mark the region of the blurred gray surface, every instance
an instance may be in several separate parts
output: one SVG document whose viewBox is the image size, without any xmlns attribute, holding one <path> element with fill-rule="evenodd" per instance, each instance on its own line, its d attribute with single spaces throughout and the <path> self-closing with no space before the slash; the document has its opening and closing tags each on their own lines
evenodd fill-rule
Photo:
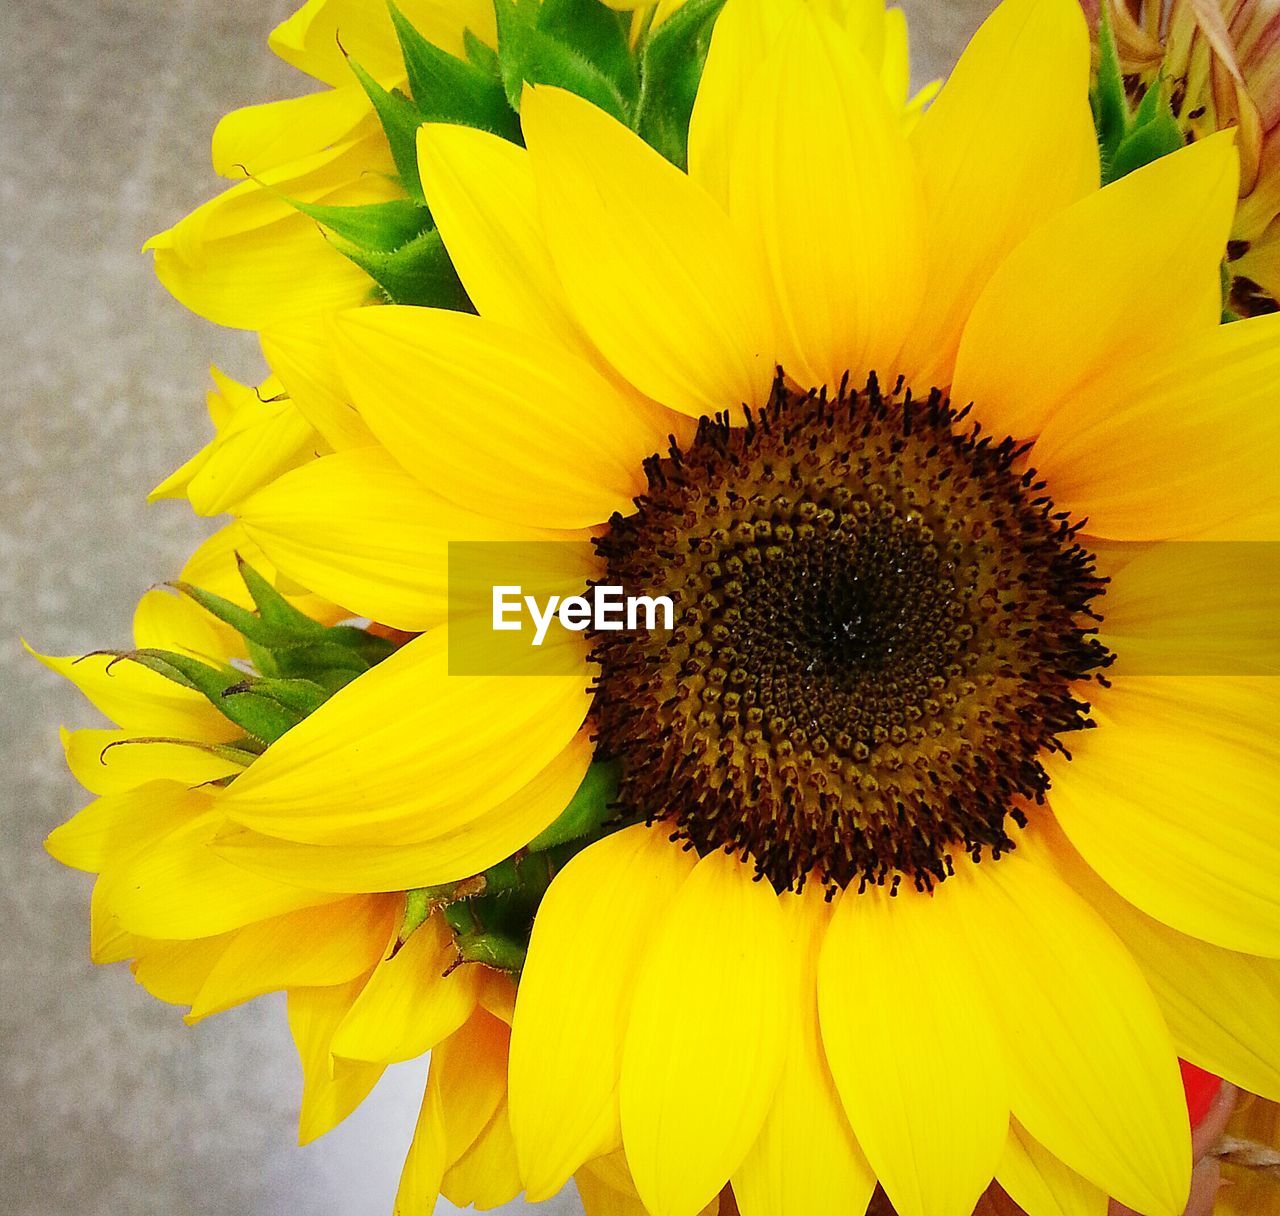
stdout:
<svg viewBox="0 0 1280 1216">
<path fill-rule="evenodd" d="M 150 1000 L 123 967 L 93 968 L 87 958 L 88 879 L 55 866 L 39 846 L 47 832 L 86 800 L 63 768 L 56 727 L 93 722 L 77 696 L 19 651 L 19 634 L 44 651 L 68 653 L 128 643 L 132 606 L 147 587 L 174 574 L 206 528 L 176 504 L 147 507 L 144 493 L 206 439 L 203 393 L 210 361 L 247 380 L 261 370 L 252 337 L 216 329 L 188 315 L 154 282 L 140 244 L 217 189 L 206 155 L 213 124 L 225 110 L 299 89 L 300 80 L 265 51 L 265 32 L 293 7 L 285 0 L 0 0 L 0 340 L 4 355 L 4 435 L 0 445 L 0 1023 L 0 1211 L 10 1216 L 254 1216 L 285 1212 L 322 1216 L 387 1216 L 421 1094 L 422 1064 L 394 1069 L 368 1102 L 341 1128 L 305 1150 L 294 1146 L 298 1071 L 279 1000 L 267 999 L 186 1030 L 175 1010 Z M 944 71 L 991 0 L 906 0 L 919 79 Z M 578 1201 L 566 1195 L 543 1211 L 574 1213 Z"/>
</svg>

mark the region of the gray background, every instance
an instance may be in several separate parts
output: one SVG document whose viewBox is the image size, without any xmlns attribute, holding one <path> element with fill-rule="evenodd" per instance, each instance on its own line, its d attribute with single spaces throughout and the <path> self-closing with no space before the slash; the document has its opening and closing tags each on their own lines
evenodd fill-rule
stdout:
<svg viewBox="0 0 1280 1216">
<path fill-rule="evenodd" d="M 19 634 L 47 652 L 66 653 L 128 643 L 132 608 L 146 587 L 174 575 L 205 527 L 176 503 L 147 507 L 144 494 L 206 439 L 203 393 L 210 361 L 249 381 L 261 371 L 252 336 L 217 330 L 184 312 L 155 282 L 140 245 L 219 187 L 208 166 L 208 139 L 217 118 L 230 108 L 299 90 L 303 80 L 267 54 L 266 31 L 293 7 L 287 0 L 0 0 L 0 334 L 6 426 L 0 444 L 0 906 L 0 1211 L 10 1216 L 248 1216 L 281 1212 L 319 1216 L 387 1216 L 426 1072 L 420 1062 L 393 1069 L 365 1105 L 336 1132 L 303 1150 L 294 1145 L 298 1077 L 280 1000 L 268 998 L 186 1030 L 176 1011 L 147 997 L 123 967 L 93 968 L 86 957 L 89 879 L 53 864 L 40 847 L 46 833 L 86 800 L 62 767 L 57 725 L 92 724 L 92 710 L 20 651 Z M 945 70 L 992 0 L 906 0 L 919 79 Z M 577 1199 L 564 1196 L 548 1210 L 576 1212 Z"/>
</svg>

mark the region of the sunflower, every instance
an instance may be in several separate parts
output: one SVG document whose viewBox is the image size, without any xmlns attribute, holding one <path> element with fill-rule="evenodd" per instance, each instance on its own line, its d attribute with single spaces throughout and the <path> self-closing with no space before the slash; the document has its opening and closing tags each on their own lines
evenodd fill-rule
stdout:
<svg viewBox="0 0 1280 1216">
<path fill-rule="evenodd" d="M 519 1174 L 534 1201 L 621 1150 L 641 1203 L 653 1216 L 694 1216 L 728 1184 L 744 1216 L 864 1206 L 878 1181 L 901 1216 L 967 1216 L 994 1177 L 1028 1213 L 1103 1213 L 1109 1194 L 1146 1216 L 1181 1212 L 1192 1160 L 1178 1055 L 1263 1095 L 1280 1097 L 1276 777 L 1274 682 L 1244 674 L 1152 674 L 1150 651 L 1173 656 L 1188 620 L 1254 626 L 1275 615 L 1265 587 L 1208 565 L 1171 572 L 1158 541 L 1247 536 L 1276 501 L 1278 324 L 1268 316 L 1221 328 L 1219 268 L 1234 213 L 1239 167 L 1230 136 L 1211 136 L 1100 189 L 1085 20 L 1073 0 L 1005 0 L 909 137 L 850 31 L 811 7 L 730 0 L 716 29 L 693 116 L 686 175 L 611 116 L 559 88 L 527 89 L 520 112 L 527 151 L 474 129 L 432 125 L 418 135 L 426 197 L 478 316 L 393 306 L 342 315 L 332 333 L 345 386 L 378 444 L 327 456 L 286 474 L 242 506 L 241 526 L 285 572 L 328 599 L 407 631 L 428 631 L 343 689 L 216 795 L 220 813 L 242 827 L 216 847 L 242 868 L 355 894 L 462 880 L 510 856 L 555 820 L 597 756 L 619 765 L 618 824 L 556 874 L 535 919 L 510 1035 L 509 1116 Z M 543 565 L 570 591 L 599 580 L 674 594 L 684 613 L 675 631 L 560 636 L 561 675 L 450 675 L 446 544 L 471 540 L 548 541 Z"/>
<path fill-rule="evenodd" d="M 161 1001 L 186 1007 L 189 1025 L 269 992 L 287 992 L 288 1019 L 304 1072 L 298 1138 L 305 1144 L 338 1124 L 365 1098 L 389 1064 L 437 1049 L 427 1098 L 438 1105 L 418 1153 L 440 1161 L 432 1198 L 442 1185 L 465 1200 L 508 1184 L 491 1176 L 482 1186 L 466 1163 L 508 1134 L 502 1121 L 488 1126 L 504 1090 L 513 989 L 509 979 L 483 967 L 457 965 L 453 934 L 438 909 L 413 911 L 404 893 L 335 893 L 251 873 L 226 861 L 211 845 L 225 826 L 215 791 L 255 761 L 263 745 L 218 711 L 213 700 L 140 664 L 97 654 L 75 658 L 41 657 L 48 667 L 71 681 L 115 725 L 63 732 L 67 763 L 95 800 L 49 836 L 46 847 L 61 863 L 96 874 L 91 907 L 91 957 L 100 965 L 128 960 L 138 983 Z M 207 662 L 244 661 L 243 638 L 188 600 L 156 589 L 142 598 L 135 617 L 135 655 L 175 654 Z M 458 1101 L 459 1062 L 465 1060 L 473 1093 L 482 1093 L 490 1075 L 502 1082 L 487 1115 L 475 1123 L 476 1104 Z M 183 573 L 205 575 L 234 564 L 225 545 L 211 544 Z"/>
</svg>

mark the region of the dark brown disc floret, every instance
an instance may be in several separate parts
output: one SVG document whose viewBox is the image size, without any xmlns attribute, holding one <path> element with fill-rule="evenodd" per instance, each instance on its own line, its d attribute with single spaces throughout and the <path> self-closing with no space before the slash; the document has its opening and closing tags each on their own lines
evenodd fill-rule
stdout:
<svg viewBox="0 0 1280 1216">
<path fill-rule="evenodd" d="M 667 823 L 702 854 L 717 848 L 748 856 L 777 890 L 801 888 L 810 877 L 834 889 L 907 877 L 923 890 L 949 875 L 955 854 L 998 856 L 1013 847 L 1007 822 L 1025 823 L 1019 805 L 1041 800 L 1048 784 L 1041 758 L 1091 721 L 1079 687 L 1109 664 L 1091 605 L 1104 589 L 1091 554 L 1077 543 L 1077 527 L 1054 507 L 1014 441 L 994 441 L 936 392 L 926 400 L 881 391 L 874 378 L 862 392 L 798 394 L 780 376 L 768 405 L 734 426 L 726 416 L 701 420 L 692 443 L 646 461 L 648 487 L 630 516 L 615 515 L 598 544 L 611 586 L 675 601 L 675 628 L 596 633 L 593 653 L 600 666 L 594 709 L 601 750 L 621 760 L 620 802 L 627 814 Z"/>
</svg>

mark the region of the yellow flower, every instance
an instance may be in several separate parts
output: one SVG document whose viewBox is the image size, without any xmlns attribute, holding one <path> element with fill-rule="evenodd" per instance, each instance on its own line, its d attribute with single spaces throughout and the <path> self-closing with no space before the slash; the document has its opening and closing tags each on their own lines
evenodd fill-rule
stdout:
<svg viewBox="0 0 1280 1216">
<path fill-rule="evenodd" d="M 1135 91 L 1145 90 L 1162 78 L 1169 82 L 1174 113 L 1190 140 L 1227 128 L 1238 129 L 1241 158 L 1240 200 L 1229 249 L 1232 282 L 1230 305 L 1242 317 L 1276 310 L 1280 299 L 1280 10 L 1269 0 L 1163 0 L 1154 4 L 1134 0 L 1109 0 L 1123 66 Z M 1096 16 L 1097 0 L 1085 4 Z"/>
<path fill-rule="evenodd" d="M 303 1089 L 299 1134 L 304 1144 L 327 1131 L 362 1102 L 388 1064 L 420 1055 L 457 1035 L 488 1006 L 510 1019 L 510 980 L 478 966 L 457 966 L 457 947 L 442 914 L 433 913 L 404 936 L 404 894 L 338 892 L 250 872 L 224 859 L 219 841 L 235 828 L 220 810 L 220 792 L 261 750 L 199 693 L 132 663 L 94 654 L 80 659 L 42 657 L 47 666 L 67 678 L 115 725 L 63 732 L 68 765 L 95 800 L 50 835 L 46 847 L 60 862 L 97 875 L 91 906 L 91 955 L 98 964 L 129 960 L 138 983 L 163 1002 L 189 1006 L 188 1024 L 272 991 L 287 991 L 289 1021 L 303 1065 Z M 135 619 L 135 644 L 217 662 L 244 657 L 236 635 L 185 599 L 155 590 L 142 598 Z M 204 576 L 234 568 L 231 545 L 266 568 L 254 546 L 234 527 L 195 555 L 184 574 L 215 586 L 231 580 Z M 457 1126 L 451 1110 L 444 1116 L 453 1143 L 465 1149 L 480 1130 Z"/>
<path fill-rule="evenodd" d="M 329 88 L 302 97 L 247 107 L 224 117 L 213 135 L 213 164 L 218 174 L 242 180 L 148 242 L 161 283 L 188 309 L 223 326 L 259 330 L 361 303 L 371 294 L 371 278 L 333 246 L 314 222 L 288 202 L 352 206 L 402 197 L 389 146 L 368 97 L 345 61 L 344 49 L 387 89 L 404 84 L 404 68 L 387 5 L 363 0 L 310 0 L 271 33 L 268 45 L 282 59 Z M 407 0 L 398 7 L 420 32 L 450 53 L 461 53 L 464 29 L 492 45 L 495 40 L 493 6 L 483 0 Z"/>
<path fill-rule="evenodd" d="M 538 911 L 512 1026 L 509 1111 L 520 1176 L 532 1201 L 548 1197 L 584 1165 L 623 1150 L 639 1197 L 652 1216 L 695 1216 L 729 1182 L 744 1216 L 861 1208 L 878 1180 L 902 1216 L 967 1216 L 993 1178 L 1027 1211 L 1103 1212 L 1108 1194 L 1147 1216 L 1179 1214 L 1190 1182 L 1190 1140 L 1176 1057 L 1279 1099 L 1280 913 L 1275 681 L 1230 674 L 1154 674 L 1141 660 L 1188 626 L 1266 628 L 1275 595 L 1259 581 L 1169 569 L 1156 542 L 1196 536 L 1244 537 L 1278 500 L 1277 318 L 1219 326 L 1219 270 L 1238 196 L 1238 159 L 1229 135 L 1208 137 L 1102 189 L 1088 88 L 1089 32 L 1074 0 L 1005 0 L 909 136 L 855 39 L 816 9 L 731 0 L 716 28 L 694 115 L 687 176 L 598 109 L 556 88 L 525 92 L 522 149 L 472 129 L 429 126 L 419 136 L 426 197 L 479 316 L 390 306 L 342 315 L 332 329 L 345 386 L 380 446 L 333 454 L 286 474 L 243 504 L 242 527 L 289 576 L 354 611 L 424 635 L 345 688 L 238 777 L 219 804 L 243 830 L 225 855 L 263 875 L 356 893 L 462 880 L 509 856 L 558 817 L 597 751 L 620 759 L 623 827 L 586 848 L 556 876 Z M 676 630 L 557 638 L 562 675 L 449 675 L 448 541 L 541 539 L 542 572 L 570 593 L 590 577 L 677 596 L 685 614 Z"/>
</svg>

